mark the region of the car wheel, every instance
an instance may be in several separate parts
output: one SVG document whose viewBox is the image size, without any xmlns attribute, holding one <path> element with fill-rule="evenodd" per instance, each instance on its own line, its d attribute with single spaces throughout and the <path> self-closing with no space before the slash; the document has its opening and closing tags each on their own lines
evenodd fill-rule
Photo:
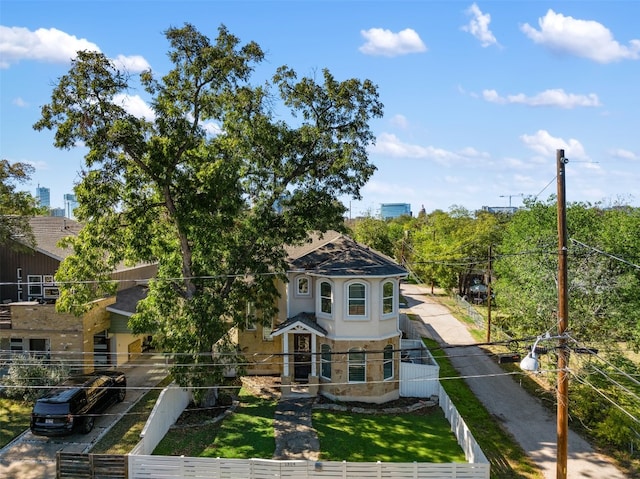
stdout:
<svg viewBox="0 0 640 479">
<path fill-rule="evenodd" d="M 122 402 L 125 398 L 126 394 L 126 390 L 124 388 L 120 388 L 117 395 L 117 400 L 118 402 Z"/>
<path fill-rule="evenodd" d="M 87 416 L 84 420 L 82 428 L 82 432 L 85 434 L 89 433 L 93 429 L 95 420 L 96 419 L 92 416 Z"/>
</svg>

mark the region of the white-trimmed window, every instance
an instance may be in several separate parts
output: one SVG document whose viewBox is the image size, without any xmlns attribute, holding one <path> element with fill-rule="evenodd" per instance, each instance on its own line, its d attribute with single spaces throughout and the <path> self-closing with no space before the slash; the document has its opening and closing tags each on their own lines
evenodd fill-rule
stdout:
<svg viewBox="0 0 640 479">
<path fill-rule="evenodd" d="M 256 313 L 255 302 L 249 301 L 246 308 L 246 330 L 253 331 L 257 330 L 256 321 Z"/>
<path fill-rule="evenodd" d="M 348 382 L 353 383 L 361 383 L 366 381 L 366 354 L 364 350 L 360 348 L 351 348 L 348 353 Z"/>
<path fill-rule="evenodd" d="M 384 347 L 383 356 L 383 371 L 384 379 L 388 380 L 394 377 L 393 345 L 388 345 Z"/>
<path fill-rule="evenodd" d="M 332 354 L 331 347 L 327 344 L 322 344 L 321 349 L 321 376 L 326 379 L 331 379 L 331 352 Z"/>
<path fill-rule="evenodd" d="M 310 287 L 310 282 L 309 277 L 305 276 L 300 276 L 296 278 L 296 296 L 309 296 L 311 292 Z"/>
<path fill-rule="evenodd" d="M 367 285 L 360 282 L 355 282 L 347 285 L 347 314 L 351 317 L 367 317 Z"/>
<path fill-rule="evenodd" d="M 333 295 L 333 288 L 331 284 L 327 281 L 322 281 L 320 284 L 320 312 L 328 315 L 332 315 Z"/>
<path fill-rule="evenodd" d="M 19 280 L 23 279 L 22 278 L 22 268 L 18 267 L 16 270 L 16 278 Z"/>
<path fill-rule="evenodd" d="M 42 275 L 28 275 L 27 279 L 28 281 L 28 297 L 42 297 Z"/>
<path fill-rule="evenodd" d="M 263 324 L 262 328 L 262 332 L 263 340 L 266 341 L 273 341 L 272 330 L 273 332 L 273 322 L 267 324 Z"/>
<path fill-rule="evenodd" d="M 395 314 L 395 286 L 393 281 L 385 281 L 382 285 L 382 314 L 385 316 L 389 316 Z"/>
</svg>

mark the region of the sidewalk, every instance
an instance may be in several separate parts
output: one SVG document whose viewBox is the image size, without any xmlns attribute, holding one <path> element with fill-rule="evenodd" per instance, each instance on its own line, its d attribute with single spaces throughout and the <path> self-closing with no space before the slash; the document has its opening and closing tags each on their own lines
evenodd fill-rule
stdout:
<svg viewBox="0 0 640 479">
<path fill-rule="evenodd" d="M 495 360 L 488 357 L 480 348 L 475 346 L 469 347 L 450 347 L 445 350 L 453 366 L 462 375 L 475 395 L 492 415 L 499 419 L 502 425 L 515 439 L 548 479 L 556 479 L 556 417 L 552 414 L 521 388 L 511 376 L 506 376 Z M 427 288 L 422 288 L 416 285 L 402 284 L 402 294 L 406 299 L 409 312 L 420 316 L 425 326 L 426 335 L 441 344 L 449 346 L 475 344 L 476 343 L 464 325 L 451 315 L 448 309 L 432 300 Z M 625 479 L 624 475 L 603 456 L 597 454 L 589 444 L 570 430 L 568 444 L 567 478 L 572 479 L 592 478 Z"/>
<path fill-rule="evenodd" d="M 317 434 L 312 425 L 312 408 L 315 398 L 311 397 L 293 397 L 280 399 L 276 408 L 274 425 L 276 444 L 276 448 L 273 458 L 279 460 L 301 460 L 318 461 L 320 447 Z"/>
</svg>

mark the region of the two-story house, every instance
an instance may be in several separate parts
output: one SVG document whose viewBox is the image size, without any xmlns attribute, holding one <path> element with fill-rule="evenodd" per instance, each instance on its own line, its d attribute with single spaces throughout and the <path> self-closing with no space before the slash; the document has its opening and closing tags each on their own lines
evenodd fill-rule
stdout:
<svg viewBox="0 0 640 479">
<path fill-rule="evenodd" d="M 131 350 L 140 350 L 143 338 L 130 335 L 123 336 L 128 343 L 119 345 L 117 336 L 110 330 L 112 313 L 106 310 L 107 306 L 115 302 L 115 297 L 99 299 L 90 311 L 81 317 L 66 313 L 60 313 L 55 310 L 55 302 L 59 295 L 59 289 L 55 282 L 55 275 L 60 264 L 72 251 L 58 247 L 60 240 L 71 235 L 77 235 L 83 225 L 67 218 L 39 216 L 30 219 L 30 223 L 36 243 L 33 247 L 22 243 L 20 238 L 13 239 L 20 248 L 5 244 L 0 250 L 0 352 L 7 354 L 25 352 L 67 361 L 78 369 L 90 370 L 98 366 L 109 365 L 126 361 Z M 138 279 L 154 277 L 158 266 L 150 264 L 133 267 L 121 267 L 112 274 L 113 281 L 117 281 L 119 290 L 135 287 Z"/>
<path fill-rule="evenodd" d="M 271 325 L 263 326 L 253 319 L 250 304 L 246 328 L 238 333 L 238 343 L 243 356 L 249 360 L 248 373 L 280 375 L 284 394 L 296 383 L 306 383 L 310 393 L 318 393 L 335 400 L 381 403 L 399 398 L 400 351 L 402 334 L 399 327 L 399 301 L 400 281 L 408 275 L 407 271 L 391 259 L 339 233 L 329 231 L 322 236 L 314 236 L 310 242 L 298 247 L 288 249 L 289 260 L 288 282 L 280 284 L 279 317 L 274 319 Z"/>
</svg>

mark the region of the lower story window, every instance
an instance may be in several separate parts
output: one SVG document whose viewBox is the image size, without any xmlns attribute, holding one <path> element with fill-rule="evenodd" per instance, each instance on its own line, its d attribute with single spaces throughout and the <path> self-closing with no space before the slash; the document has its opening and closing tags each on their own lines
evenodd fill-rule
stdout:
<svg viewBox="0 0 640 479">
<path fill-rule="evenodd" d="M 327 379 L 331 379 L 331 347 L 324 343 L 321 347 L 321 376 Z"/>
<path fill-rule="evenodd" d="M 348 382 L 365 382 L 366 378 L 366 354 L 364 350 L 357 348 L 349 350 L 348 357 Z"/>
<path fill-rule="evenodd" d="M 393 378 L 393 345 L 388 345 L 384 348 L 383 357 L 383 364 L 384 380 Z"/>
</svg>

